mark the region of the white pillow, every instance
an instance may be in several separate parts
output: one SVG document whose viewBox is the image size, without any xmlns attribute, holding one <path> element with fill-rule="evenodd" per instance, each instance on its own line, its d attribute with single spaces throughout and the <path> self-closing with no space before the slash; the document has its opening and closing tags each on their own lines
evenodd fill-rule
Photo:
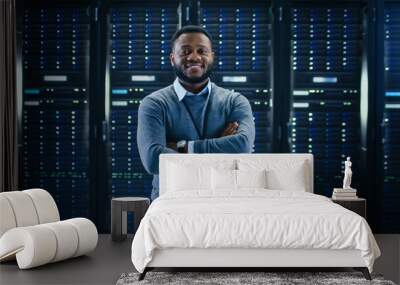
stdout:
<svg viewBox="0 0 400 285">
<path fill-rule="evenodd" d="M 211 160 L 204 157 L 204 159 L 197 159 L 191 160 L 189 154 L 188 156 L 182 155 L 182 159 L 179 159 L 167 162 L 165 166 L 167 174 L 165 183 L 166 191 L 204 190 L 212 191 L 211 178 L 211 168 L 231 170 L 235 169 L 236 165 L 236 160 L 228 159 Z"/>
<path fill-rule="evenodd" d="M 285 170 L 285 171 L 274 169 L 267 171 L 267 182 L 268 180 L 267 187 L 268 189 L 277 190 L 301 191 L 306 192 L 307 183 L 306 180 L 307 179 L 304 173 L 304 169 L 302 165 L 298 165 L 298 167 Z"/>
<path fill-rule="evenodd" d="M 303 191 L 305 192 L 308 188 L 310 182 L 308 180 L 309 172 L 307 162 L 304 160 L 293 160 L 271 161 L 254 160 L 254 161 L 248 160 L 250 161 L 238 161 L 238 168 L 241 170 L 247 170 L 266 169 L 266 175 L 267 187 L 265 188 L 276 190 Z"/>
<path fill-rule="evenodd" d="M 213 190 L 221 191 L 222 190 L 228 190 L 232 191 L 244 188 L 266 188 L 267 184 L 266 177 L 266 173 L 265 169 L 263 170 L 230 170 L 218 169 L 212 168 L 211 173 L 212 173 L 211 177 L 212 187 Z"/>
<path fill-rule="evenodd" d="M 236 186 L 237 184 L 236 179 L 236 170 L 226 169 L 220 169 L 212 168 L 211 173 L 211 178 L 212 184 L 211 188 L 214 190 L 227 190 L 229 191 L 236 190 Z"/>
<path fill-rule="evenodd" d="M 169 191 L 181 191 L 197 189 L 211 189 L 211 176 L 210 178 L 211 167 L 188 166 L 183 164 L 172 163 L 172 162 L 168 164 L 168 170 L 167 187 Z"/>
<path fill-rule="evenodd" d="M 267 188 L 267 180 L 266 171 L 267 170 L 264 169 L 260 170 L 236 170 L 237 182 L 237 188 Z"/>
</svg>

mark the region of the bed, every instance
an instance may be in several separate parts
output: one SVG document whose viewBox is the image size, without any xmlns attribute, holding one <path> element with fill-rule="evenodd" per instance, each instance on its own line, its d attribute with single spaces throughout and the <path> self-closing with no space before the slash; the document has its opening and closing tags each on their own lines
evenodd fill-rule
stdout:
<svg viewBox="0 0 400 285">
<path fill-rule="evenodd" d="M 142 220 L 132 243 L 132 262 L 140 274 L 139 279 L 143 279 L 147 271 L 155 268 L 190 267 L 231 267 L 235 268 L 274 267 L 351 267 L 362 271 L 365 277 L 369 280 L 375 259 L 379 257 L 380 252 L 369 226 L 365 219 L 322 196 L 313 194 L 313 156 L 309 154 L 164 154 L 160 156 L 160 197 L 153 202 Z"/>
</svg>

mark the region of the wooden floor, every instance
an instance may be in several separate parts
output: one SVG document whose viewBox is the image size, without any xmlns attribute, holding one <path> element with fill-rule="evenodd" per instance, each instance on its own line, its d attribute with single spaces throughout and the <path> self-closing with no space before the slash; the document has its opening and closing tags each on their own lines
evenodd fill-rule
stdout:
<svg viewBox="0 0 400 285">
<path fill-rule="evenodd" d="M 118 243 L 112 242 L 109 235 L 100 235 L 98 245 L 96 250 L 87 256 L 80 257 L 28 270 L 19 270 L 15 262 L 9 262 L 0 265 L 0 285 L 19 284 L 115 284 L 121 274 L 125 272 L 135 271 L 130 258 L 130 250 L 132 237 L 123 242 Z M 398 284 L 400 283 L 400 235 L 375 235 L 383 256 L 376 261 L 374 271 L 378 273 L 384 274 L 385 278 L 393 281 Z"/>
</svg>

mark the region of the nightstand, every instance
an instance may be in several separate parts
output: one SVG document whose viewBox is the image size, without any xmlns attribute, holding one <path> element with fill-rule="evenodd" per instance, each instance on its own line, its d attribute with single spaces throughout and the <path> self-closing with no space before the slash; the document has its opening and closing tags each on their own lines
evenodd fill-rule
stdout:
<svg viewBox="0 0 400 285">
<path fill-rule="evenodd" d="M 126 239 L 127 235 L 127 212 L 133 212 L 134 214 L 135 231 L 136 231 L 150 204 L 150 200 L 148 198 L 138 197 L 121 197 L 119 198 L 112 198 L 111 203 L 111 236 L 113 241 L 122 241 Z"/>
<path fill-rule="evenodd" d="M 364 218 L 366 219 L 366 199 L 362 198 L 358 198 L 349 200 L 351 199 L 346 200 L 342 199 L 331 199 L 333 202 L 338 204 L 358 214 Z"/>
</svg>

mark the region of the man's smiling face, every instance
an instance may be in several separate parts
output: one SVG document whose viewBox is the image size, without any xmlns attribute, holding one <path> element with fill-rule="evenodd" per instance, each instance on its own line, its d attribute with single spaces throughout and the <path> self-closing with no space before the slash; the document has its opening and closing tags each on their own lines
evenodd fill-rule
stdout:
<svg viewBox="0 0 400 285">
<path fill-rule="evenodd" d="M 197 84 L 205 81 L 211 73 L 214 57 L 214 53 L 212 52 L 211 43 L 207 36 L 201 33 L 186 33 L 179 36 L 176 40 L 170 57 L 171 63 L 178 78 L 182 81 L 189 84 Z"/>
</svg>

